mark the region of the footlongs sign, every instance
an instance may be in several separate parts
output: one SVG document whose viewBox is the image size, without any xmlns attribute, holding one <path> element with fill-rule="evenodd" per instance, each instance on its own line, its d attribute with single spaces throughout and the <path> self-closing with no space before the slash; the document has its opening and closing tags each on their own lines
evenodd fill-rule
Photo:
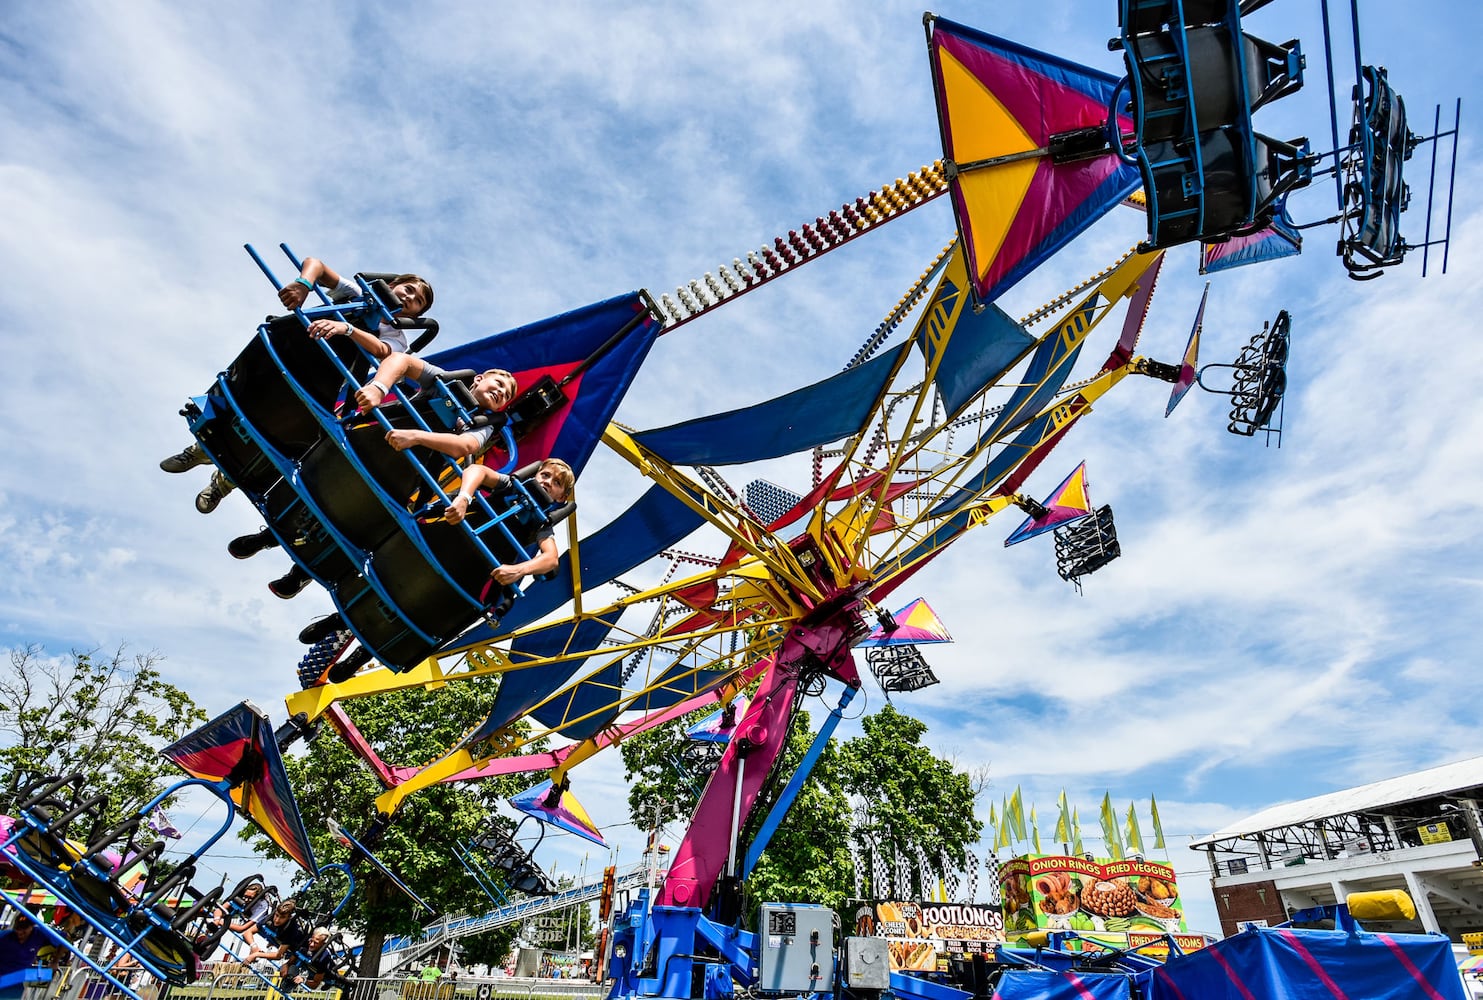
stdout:
<svg viewBox="0 0 1483 1000">
<path fill-rule="evenodd" d="M 854 915 L 855 934 L 865 936 L 879 936 L 887 939 L 891 970 L 937 971 L 939 960 L 954 955 L 988 952 L 1005 941 L 1003 916 L 999 908 L 988 905 L 891 900 L 877 901 L 854 900 L 847 903 L 847 912 Z"/>
<path fill-rule="evenodd" d="M 1005 926 L 1011 933 L 1042 929 L 1088 931 L 1178 933 L 1187 931 L 1175 874 L 1169 865 L 1137 860 L 1094 859 L 1057 855 L 1016 857 L 999 868 Z"/>
</svg>

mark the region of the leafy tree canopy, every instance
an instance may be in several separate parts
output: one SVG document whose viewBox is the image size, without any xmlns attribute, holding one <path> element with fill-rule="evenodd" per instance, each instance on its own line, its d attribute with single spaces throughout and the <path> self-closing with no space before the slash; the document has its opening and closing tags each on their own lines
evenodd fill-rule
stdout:
<svg viewBox="0 0 1483 1000">
<path fill-rule="evenodd" d="M 124 810 L 144 803 L 181 775 L 158 751 L 202 723 L 206 717 L 186 692 L 161 679 L 158 653 L 128 655 L 123 645 L 109 654 L 94 650 L 57 657 L 45 655 L 37 645 L 10 650 L 8 667 L 0 669 L 0 792 L 0 812 L 13 812 L 19 790 L 50 775 L 81 772 L 88 793 L 107 792 L 110 800 L 104 818 L 111 823 L 121 820 Z"/>
</svg>

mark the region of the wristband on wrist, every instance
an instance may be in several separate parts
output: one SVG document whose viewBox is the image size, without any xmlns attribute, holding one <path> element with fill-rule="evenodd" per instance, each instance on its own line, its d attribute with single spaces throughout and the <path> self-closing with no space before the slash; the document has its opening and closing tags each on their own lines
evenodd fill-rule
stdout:
<svg viewBox="0 0 1483 1000">
<path fill-rule="evenodd" d="M 472 495 L 461 491 L 455 498 L 455 502 L 460 499 L 464 500 L 467 503 L 471 503 L 472 499 Z"/>
<path fill-rule="evenodd" d="M 389 389 L 378 381 L 373 380 L 370 385 L 380 390 L 383 394 L 383 396 L 389 394 Z"/>
<path fill-rule="evenodd" d="M 303 286 L 307 290 L 312 291 L 314 287 L 314 283 L 306 279 L 302 276 L 298 276 L 293 280 L 297 283 Z"/>
</svg>

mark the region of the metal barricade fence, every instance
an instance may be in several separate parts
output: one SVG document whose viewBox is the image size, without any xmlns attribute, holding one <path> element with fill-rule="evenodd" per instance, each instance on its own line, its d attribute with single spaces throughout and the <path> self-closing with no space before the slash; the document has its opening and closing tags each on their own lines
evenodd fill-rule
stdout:
<svg viewBox="0 0 1483 1000">
<path fill-rule="evenodd" d="M 584 980 L 503 977 L 489 978 L 460 976 L 456 981 L 439 980 L 429 981 L 399 977 L 357 980 L 352 985 L 345 1000 L 599 1000 L 607 993 L 603 985 Z"/>
<path fill-rule="evenodd" d="M 204 966 L 195 984 L 167 986 L 140 971 L 119 974 L 133 976 L 125 982 L 146 1000 L 598 1000 L 606 994 L 604 985 L 584 980 L 502 977 L 460 977 L 455 981 L 410 979 L 402 976 L 355 980 L 346 988 L 283 990 L 276 974 L 264 978 L 233 962 Z M 26 1000 L 114 1000 L 123 996 L 114 985 L 85 967 L 82 975 L 27 992 Z"/>
</svg>

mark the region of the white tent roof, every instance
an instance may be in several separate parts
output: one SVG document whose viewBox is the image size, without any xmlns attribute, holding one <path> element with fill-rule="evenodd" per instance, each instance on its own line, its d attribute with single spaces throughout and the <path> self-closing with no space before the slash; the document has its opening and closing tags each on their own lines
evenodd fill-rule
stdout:
<svg viewBox="0 0 1483 1000">
<path fill-rule="evenodd" d="M 1271 806 L 1241 821 L 1193 842 L 1191 848 L 1199 848 L 1221 841 L 1363 811 L 1376 810 L 1412 801 L 1483 786 L 1483 756 L 1457 762 L 1307 799 Z"/>
</svg>

